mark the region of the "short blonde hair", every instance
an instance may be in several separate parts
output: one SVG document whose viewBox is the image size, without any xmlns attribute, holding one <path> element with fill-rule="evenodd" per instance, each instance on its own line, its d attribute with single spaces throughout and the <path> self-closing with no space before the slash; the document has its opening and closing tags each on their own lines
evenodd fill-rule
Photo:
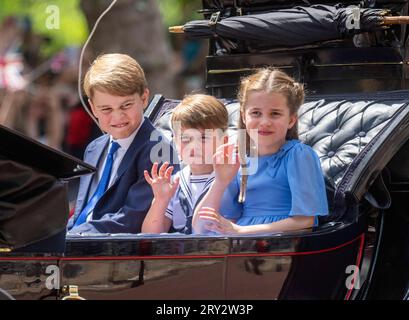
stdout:
<svg viewBox="0 0 409 320">
<path fill-rule="evenodd" d="M 181 128 L 204 129 L 222 129 L 224 132 L 228 127 L 228 113 L 224 104 L 214 97 L 209 95 L 201 94 L 194 94 L 185 97 L 175 108 L 173 111 L 171 119 L 173 129 L 175 129 L 175 124 L 179 123 Z"/>
<path fill-rule="evenodd" d="M 140 65 L 131 56 L 124 54 L 104 54 L 95 59 L 85 75 L 83 84 L 84 90 L 88 98 L 92 99 L 95 90 L 119 96 L 126 96 L 136 94 L 142 95 L 145 91 L 147 87 L 147 83 L 144 72 Z"/>
</svg>

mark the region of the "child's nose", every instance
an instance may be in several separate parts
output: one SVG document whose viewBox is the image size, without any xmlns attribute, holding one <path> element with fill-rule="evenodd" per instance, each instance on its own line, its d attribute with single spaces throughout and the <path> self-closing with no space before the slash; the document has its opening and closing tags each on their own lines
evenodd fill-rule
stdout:
<svg viewBox="0 0 409 320">
<path fill-rule="evenodd" d="M 202 150 L 204 147 L 204 145 L 200 142 L 202 141 L 197 141 L 194 146 L 194 148 L 192 148 L 192 156 L 197 155 L 198 155 L 202 154 Z"/>
<path fill-rule="evenodd" d="M 260 125 L 265 126 L 270 126 L 271 124 L 271 120 L 267 117 L 262 117 L 261 122 L 260 120 Z"/>
<path fill-rule="evenodd" d="M 113 120 L 115 121 L 123 119 L 124 115 L 124 112 L 122 110 L 118 110 L 118 111 L 113 112 L 112 117 Z"/>
</svg>

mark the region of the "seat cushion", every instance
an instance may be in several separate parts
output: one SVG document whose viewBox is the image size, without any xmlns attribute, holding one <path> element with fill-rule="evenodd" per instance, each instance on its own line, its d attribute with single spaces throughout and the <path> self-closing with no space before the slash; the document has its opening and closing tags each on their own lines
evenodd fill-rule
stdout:
<svg viewBox="0 0 409 320">
<path fill-rule="evenodd" d="M 301 107 L 299 113 L 299 134 L 300 140 L 314 148 L 319 157 L 325 178 L 327 187 L 334 190 L 340 182 L 347 168 L 353 160 L 382 129 L 405 103 L 401 101 L 378 101 L 373 99 L 359 100 L 342 100 L 320 99 L 304 103 Z"/>
</svg>

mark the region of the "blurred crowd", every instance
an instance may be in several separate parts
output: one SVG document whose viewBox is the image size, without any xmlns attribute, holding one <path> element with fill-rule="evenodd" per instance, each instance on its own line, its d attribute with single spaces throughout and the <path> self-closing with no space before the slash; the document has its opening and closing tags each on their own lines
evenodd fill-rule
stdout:
<svg viewBox="0 0 409 320">
<path fill-rule="evenodd" d="M 33 32 L 31 22 L 28 17 L 20 17 L 10 16 L 0 21 L 0 125 L 15 129 L 32 138 L 45 144 L 73 155 L 82 159 L 86 145 L 102 133 L 81 105 L 77 89 L 78 77 L 78 64 L 81 47 L 68 47 L 53 55 L 44 57 L 41 50 L 42 46 L 53 40 Z M 207 51 L 207 44 L 203 41 L 192 41 L 182 37 L 175 37 L 171 39 L 174 52 L 174 70 L 177 80 L 176 97 L 169 97 L 181 99 L 187 93 L 203 91 L 205 70 L 205 58 Z M 90 52 L 86 52 L 83 61 L 83 70 L 87 69 L 92 58 Z"/>
<path fill-rule="evenodd" d="M 33 33 L 29 18 L 25 18 L 9 16 L 0 22 L 0 124 L 19 131 L 36 140 L 81 158 L 86 145 L 101 132 L 81 106 L 77 89 L 78 65 L 80 48 L 68 47 L 49 57 L 43 57 L 41 50 L 42 45 L 52 39 Z"/>
</svg>

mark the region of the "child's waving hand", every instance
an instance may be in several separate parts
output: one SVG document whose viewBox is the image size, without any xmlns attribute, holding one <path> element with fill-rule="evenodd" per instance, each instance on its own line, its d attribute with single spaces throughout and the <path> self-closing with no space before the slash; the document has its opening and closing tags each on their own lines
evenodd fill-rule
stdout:
<svg viewBox="0 0 409 320">
<path fill-rule="evenodd" d="M 218 147 L 213 157 L 213 163 L 215 174 L 215 178 L 217 182 L 227 186 L 236 175 L 240 166 L 238 155 L 236 151 L 238 149 L 234 143 L 228 143 L 228 137 L 224 137 L 224 144 Z"/>
<path fill-rule="evenodd" d="M 152 167 L 151 172 L 151 177 L 146 169 L 144 172 L 145 179 L 151 187 L 154 194 L 154 198 L 169 201 L 172 197 L 178 187 L 179 181 L 179 176 L 171 183 L 171 177 L 174 167 L 170 166 L 168 162 L 163 163 L 158 172 L 158 164 L 159 163 L 155 162 Z"/>
</svg>

